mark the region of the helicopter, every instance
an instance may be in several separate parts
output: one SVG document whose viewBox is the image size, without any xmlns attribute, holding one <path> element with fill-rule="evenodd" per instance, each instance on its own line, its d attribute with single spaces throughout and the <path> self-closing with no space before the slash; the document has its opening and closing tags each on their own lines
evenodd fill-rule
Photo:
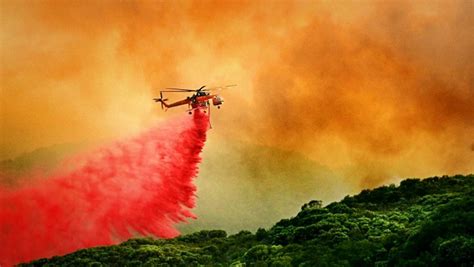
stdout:
<svg viewBox="0 0 474 267">
<path fill-rule="evenodd" d="M 160 98 L 154 98 L 153 101 L 161 103 L 161 108 L 166 110 L 169 108 L 171 108 L 184 105 L 188 105 L 188 113 L 192 115 L 194 110 L 201 109 L 201 108 L 206 109 L 210 114 L 210 102 L 219 109 L 222 104 L 223 104 L 224 100 L 220 95 L 216 94 L 212 94 L 209 92 L 213 91 L 225 89 L 236 86 L 237 85 L 230 85 L 222 86 L 218 87 L 208 88 L 204 85 L 197 89 L 175 88 L 166 88 L 160 91 Z M 193 93 L 192 96 L 189 96 L 182 100 L 172 103 L 167 103 L 168 99 L 163 97 L 163 93 Z M 206 113 L 206 110 L 203 111 Z"/>
</svg>

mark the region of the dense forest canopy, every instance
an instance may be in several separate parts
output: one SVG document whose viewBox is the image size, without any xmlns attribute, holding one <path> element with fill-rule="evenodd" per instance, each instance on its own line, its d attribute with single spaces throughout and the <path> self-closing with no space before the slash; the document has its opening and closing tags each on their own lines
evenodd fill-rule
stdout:
<svg viewBox="0 0 474 267">
<path fill-rule="evenodd" d="M 363 191 L 359 195 L 345 197 L 342 201 L 332 203 L 323 207 L 321 201 L 315 200 L 303 205 L 299 213 L 295 217 L 281 220 L 269 229 L 260 228 L 254 233 L 244 231 L 228 236 L 223 230 L 206 230 L 168 240 L 148 238 L 131 239 L 119 245 L 84 249 L 64 256 L 38 260 L 21 266 L 48 266 L 59 265 L 82 266 L 193 266 L 204 265 L 227 266 L 386 266 L 474 266 L 474 175 L 435 177 L 424 179 L 407 179 L 401 182 L 399 186 L 391 185 Z"/>
</svg>

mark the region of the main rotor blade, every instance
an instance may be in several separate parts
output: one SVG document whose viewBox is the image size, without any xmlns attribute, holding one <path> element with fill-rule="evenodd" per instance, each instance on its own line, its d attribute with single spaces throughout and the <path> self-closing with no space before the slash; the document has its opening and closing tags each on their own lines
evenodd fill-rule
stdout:
<svg viewBox="0 0 474 267">
<path fill-rule="evenodd" d="M 229 89 L 231 87 L 238 86 L 235 84 L 231 85 L 229 85 L 216 87 L 208 88 L 201 90 L 204 91 L 211 91 L 218 90 Z"/>
<path fill-rule="evenodd" d="M 193 91 L 186 91 L 172 90 L 162 90 L 159 92 L 164 92 L 179 93 L 186 93 L 195 92 Z"/>
<path fill-rule="evenodd" d="M 164 88 L 167 89 L 176 91 L 189 92 L 198 91 L 193 89 L 177 88 Z"/>
</svg>

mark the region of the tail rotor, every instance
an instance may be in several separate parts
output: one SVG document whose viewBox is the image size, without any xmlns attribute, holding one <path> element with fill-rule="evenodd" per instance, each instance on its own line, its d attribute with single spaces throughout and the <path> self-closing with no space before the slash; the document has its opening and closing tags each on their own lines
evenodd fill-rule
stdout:
<svg viewBox="0 0 474 267">
<path fill-rule="evenodd" d="M 169 100 L 167 99 L 163 99 L 163 94 L 160 90 L 160 98 L 154 98 L 152 99 L 156 102 L 160 102 L 162 110 L 163 109 L 165 109 L 163 108 L 168 106 L 165 103 L 165 101 Z"/>
<path fill-rule="evenodd" d="M 163 100 L 163 95 L 161 91 L 160 92 L 160 98 L 161 102 L 160 100 L 161 108 L 164 109 Z"/>
</svg>

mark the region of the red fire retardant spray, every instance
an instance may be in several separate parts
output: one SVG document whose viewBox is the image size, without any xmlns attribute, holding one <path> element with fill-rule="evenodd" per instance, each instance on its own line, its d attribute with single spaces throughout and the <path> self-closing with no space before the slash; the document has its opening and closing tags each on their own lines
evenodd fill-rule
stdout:
<svg viewBox="0 0 474 267">
<path fill-rule="evenodd" d="M 208 116 L 198 111 L 192 116 L 181 117 L 157 126 L 131 139 L 117 142 L 82 157 L 81 163 L 72 170 L 62 172 L 13 189 L 0 186 L 0 266 L 7 266 L 40 258 L 69 253 L 78 249 L 102 245 L 110 245 L 137 236 L 154 236 L 164 238 L 176 237 L 180 233 L 174 228 L 175 224 L 195 217 L 190 211 L 195 205 L 195 186 L 192 181 L 196 175 L 209 124 Z"/>
</svg>

